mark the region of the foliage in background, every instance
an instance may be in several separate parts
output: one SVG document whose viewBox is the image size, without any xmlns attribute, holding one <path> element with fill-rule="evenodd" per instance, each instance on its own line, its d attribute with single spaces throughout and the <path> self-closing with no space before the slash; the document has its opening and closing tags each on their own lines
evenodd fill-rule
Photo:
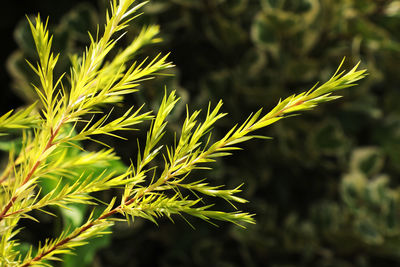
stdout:
<svg viewBox="0 0 400 267">
<path fill-rule="evenodd" d="M 191 111 L 188 107 L 183 124 L 175 135 L 173 144 L 162 145 L 161 140 L 165 133 L 169 115 L 178 101 L 174 91 L 165 93 L 156 113 L 132 107 L 116 118 L 110 117 L 111 111 L 104 111 L 104 106 L 121 103 L 125 95 L 138 91 L 139 84 L 173 65 L 166 62 L 166 56 L 157 55 L 150 60 L 137 58 L 136 53 L 139 48 L 147 44 L 158 42 L 156 26 L 145 26 L 130 44 L 115 54 L 110 52 L 122 36 L 120 32 L 125 29 L 135 13 L 143 4 L 131 7 L 134 0 L 113 1 L 107 12 L 103 33 L 90 36 L 90 43 L 81 57 L 73 52 L 74 47 L 62 44 L 71 62 L 68 78 L 61 65 L 59 74 L 55 68 L 60 57 L 52 52 L 53 38 L 47 30 L 47 22 L 42 22 L 39 16 L 29 22 L 38 56 L 37 62 L 27 62 L 38 80 L 31 81 L 21 69 L 21 54 L 15 54 L 9 65 L 16 80 L 16 85 L 28 100 L 39 99 L 27 109 L 8 113 L 0 117 L 0 125 L 4 135 L 12 132 L 16 134 L 5 137 L 11 145 L 2 147 L 9 151 L 9 159 L 0 180 L 2 185 L 0 218 L 1 228 L 0 259 L 3 266 L 51 265 L 47 261 L 58 260 L 59 255 L 70 254 L 74 248 L 86 245 L 87 240 L 107 234 L 115 222 L 143 218 L 155 222 L 161 217 L 172 219 L 172 215 L 190 215 L 212 223 L 210 220 L 220 220 L 240 225 L 254 222 L 253 215 L 237 210 L 232 202 L 243 203 L 248 201 L 235 195 L 241 191 L 239 186 L 233 189 L 226 189 L 222 186 L 213 186 L 198 176 L 197 170 L 209 169 L 208 164 L 239 149 L 238 144 L 262 136 L 250 135 L 253 131 L 266 127 L 294 113 L 311 109 L 320 103 L 338 98 L 332 92 L 349 87 L 364 76 L 364 70 L 357 71 L 357 66 L 346 73 L 337 71 L 328 81 L 305 92 L 282 99 L 272 110 L 262 115 L 262 109 L 251 115 L 241 124 L 237 124 L 221 135 L 210 135 L 215 123 L 227 114 L 221 112 L 222 101 L 208 108 L 201 119 L 200 110 Z M 89 140 L 107 146 L 96 136 L 103 135 L 120 138 L 120 131 L 134 130 L 134 126 L 150 120 L 151 124 L 145 136 L 144 145 L 138 147 L 137 153 L 129 167 L 125 167 L 119 160 L 112 148 L 93 151 L 84 148 Z M 29 220 L 38 221 L 33 211 L 40 211 L 51 215 L 55 212 L 48 206 L 54 206 L 63 218 L 63 230 L 53 238 L 48 238 L 24 253 L 15 236 L 20 232 L 20 221 Z M 214 210 L 212 198 L 226 200 L 236 210 L 232 212 Z M 101 200 L 95 194 L 109 189 L 113 192 L 111 199 Z M 68 40 L 77 40 L 68 36 L 68 31 L 62 32 Z M 95 248 L 79 253 L 93 254 Z M 114 218 L 115 214 L 121 214 L 125 219 Z M 21 40 L 27 37 L 21 30 Z M 33 96 L 28 90 L 33 90 L 38 97 Z M 82 205 L 92 207 L 88 212 Z M 155 157 L 160 158 L 162 163 L 154 161 Z"/>
</svg>

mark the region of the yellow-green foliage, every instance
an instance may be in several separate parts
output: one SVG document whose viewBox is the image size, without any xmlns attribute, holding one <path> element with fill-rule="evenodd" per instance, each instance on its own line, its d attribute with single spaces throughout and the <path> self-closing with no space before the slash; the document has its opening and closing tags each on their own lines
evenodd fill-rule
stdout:
<svg viewBox="0 0 400 267">
<path fill-rule="evenodd" d="M 188 179 L 194 169 L 212 168 L 211 164 L 216 158 L 229 155 L 233 151 L 239 149 L 239 143 L 264 136 L 251 135 L 255 131 L 274 123 L 294 113 L 311 109 L 321 103 L 339 98 L 332 92 L 349 87 L 365 76 L 365 70 L 357 70 L 357 66 L 347 72 L 337 72 L 325 83 L 306 92 L 283 99 L 269 112 L 262 116 L 262 109 L 249 116 L 246 121 L 235 126 L 220 139 L 212 142 L 210 137 L 213 125 L 227 114 L 221 112 L 222 100 L 215 105 L 209 104 L 204 121 L 199 120 L 200 109 L 190 113 L 188 107 L 186 117 L 173 145 L 163 144 L 162 138 L 165 133 L 169 115 L 180 98 L 169 87 L 157 112 L 143 112 L 141 107 L 130 107 L 122 117 L 112 120 L 100 108 L 105 105 L 115 105 L 121 103 L 124 95 L 135 93 L 140 83 L 166 69 L 174 66 L 167 61 L 167 55 L 160 55 L 154 58 L 132 63 L 137 50 L 146 44 L 158 42 L 158 26 L 147 26 L 130 45 L 111 58 L 109 53 L 123 35 L 128 23 L 136 17 L 136 11 L 146 3 L 133 5 L 134 0 L 113 0 L 107 13 L 104 29 L 90 36 L 90 45 L 81 56 L 72 55 L 70 73 L 54 78 L 54 70 L 59 56 L 51 53 L 52 38 L 47 29 L 47 24 L 38 16 L 35 21 L 29 21 L 40 62 L 28 63 L 39 78 L 40 84 L 32 84 L 40 101 L 29 107 L 16 112 L 11 111 L 0 118 L 1 135 L 15 129 L 23 131 L 22 148 L 11 149 L 8 164 L 0 178 L 2 189 L 0 197 L 0 265 L 8 266 L 50 265 L 49 260 L 57 260 L 60 255 L 71 253 L 73 248 L 87 244 L 90 238 L 107 234 L 116 220 L 132 221 L 139 216 L 157 223 L 158 217 L 189 214 L 207 221 L 214 220 L 228 221 L 242 226 L 247 223 L 254 223 L 253 215 L 242 211 L 219 211 L 211 209 L 213 203 L 205 203 L 201 195 L 221 198 L 231 203 L 235 202 L 244 203 L 248 201 L 236 195 L 240 192 L 240 187 L 229 189 L 211 185 L 203 179 L 193 177 L 190 183 Z M 37 210 L 50 213 L 49 206 L 57 206 L 67 209 L 73 203 L 80 203 L 91 207 L 105 205 L 100 213 L 93 212 L 81 225 L 63 232 L 58 238 L 50 239 L 34 247 L 24 256 L 18 251 L 16 235 L 20 230 L 19 221 L 23 219 L 36 220 L 30 211 Z M 143 121 L 152 121 L 145 143 L 138 148 L 139 152 L 131 165 L 121 172 L 109 172 L 107 163 L 118 158 L 111 147 L 95 152 L 87 152 L 80 146 L 82 141 L 95 141 L 97 135 L 108 135 L 119 137 L 116 131 L 131 130 Z M 91 193 L 112 189 L 121 189 L 109 203 L 100 202 Z M 54 188 L 44 193 L 40 185 L 41 179 L 52 179 L 56 181 Z M 90 166 L 103 163 L 102 173 L 91 172 Z M 78 147 L 82 152 L 67 156 L 70 147 Z M 163 166 L 153 167 L 155 158 L 163 158 Z M 79 168 L 87 170 L 78 173 Z"/>
</svg>

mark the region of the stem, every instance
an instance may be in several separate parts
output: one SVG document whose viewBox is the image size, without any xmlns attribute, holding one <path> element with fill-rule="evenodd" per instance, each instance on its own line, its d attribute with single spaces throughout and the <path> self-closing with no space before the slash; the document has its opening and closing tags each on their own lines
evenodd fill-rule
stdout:
<svg viewBox="0 0 400 267">
<path fill-rule="evenodd" d="M 98 218 L 90 222 L 83 226 L 80 230 L 73 233 L 67 237 L 65 239 L 61 240 L 48 250 L 43 252 L 36 256 L 32 259 L 25 263 L 21 265 L 21 267 L 25 267 L 30 266 L 35 262 L 37 262 L 49 254 L 67 243 L 73 239 L 76 238 L 99 222 L 117 213 L 123 208 L 120 204 L 119 206 L 104 214 Z M 135 197 L 126 203 L 132 204 L 138 197 Z M 139 196 L 139 197 L 143 196 L 145 192 Z"/>
<path fill-rule="evenodd" d="M 0 184 L 1 184 L 7 180 L 7 178 L 9 178 L 11 172 L 15 167 L 16 166 L 20 164 L 23 159 L 25 155 L 22 153 L 19 154 L 19 155 L 12 163 L 8 164 L 8 166 L 4 171 L 0 177 Z M 32 149 L 32 145 L 28 145 L 24 151 L 24 153 L 26 153 Z M 10 177 L 10 179 L 13 178 L 15 177 Z"/>
<path fill-rule="evenodd" d="M 63 245 L 67 243 L 74 238 L 78 236 L 94 225 L 94 222 L 92 222 L 81 228 L 80 232 L 79 230 L 75 235 L 72 235 L 64 239 L 59 242 L 54 246 L 48 250 L 44 252 L 41 253 L 34 258 L 27 262 L 21 265 L 21 267 L 26 267 L 32 265 L 32 263 L 39 261 L 44 257 L 58 248 Z"/>
<path fill-rule="evenodd" d="M 42 156 L 49 148 L 51 148 L 54 144 L 53 142 L 59 131 L 64 122 L 65 121 L 61 121 L 57 126 L 56 130 L 55 131 L 51 130 L 51 135 L 45 147 L 41 153 Z M 41 162 L 40 157 L 36 161 L 31 169 L 28 173 L 24 180 L 22 182 L 19 187 L 21 187 L 27 183 L 32 177 L 36 170 L 40 165 Z M 2 221 L 7 215 L 7 213 L 13 205 L 16 200 L 17 200 L 18 196 L 16 193 L 10 200 L 4 208 L 0 214 L 0 221 Z"/>
</svg>

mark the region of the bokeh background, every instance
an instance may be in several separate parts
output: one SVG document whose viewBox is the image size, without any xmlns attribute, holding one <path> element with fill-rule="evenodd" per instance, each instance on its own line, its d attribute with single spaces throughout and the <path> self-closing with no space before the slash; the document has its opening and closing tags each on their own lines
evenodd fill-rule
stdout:
<svg viewBox="0 0 400 267">
<path fill-rule="evenodd" d="M 269 141 L 254 140 L 243 145 L 244 150 L 217 162 L 212 171 L 200 173 L 214 184 L 224 184 L 232 188 L 244 182 L 242 196 L 251 201 L 239 208 L 256 214 L 257 224 L 244 229 L 221 222 L 218 228 L 202 221 L 189 219 L 196 229 L 192 229 L 183 219 L 176 218 L 175 223 L 162 219 L 159 226 L 138 219 L 133 225 L 116 224 L 113 235 L 94 240 L 89 246 L 76 250 L 76 257 L 66 257 L 59 266 L 343 266 L 400 266 L 400 1 L 390 0 L 153 0 L 142 9 L 144 14 L 133 22 L 121 45 L 130 41 L 144 24 L 160 24 L 163 42 L 141 50 L 139 58 L 172 51 L 170 58 L 177 66 L 166 76 L 143 84 L 140 93 L 127 97 L 126 102 L 147 104 L 148 108 L 157 108 L 166 86 L 167 90 L 176 89 L 182 100 L 170 120 L 170 131 L 179 131 L 186 103 L 192 111 L 224 99 L 224 111 L 230 115 L 218 124 L 215 135 L 219 136 L 260 108 L 269 109 L 281 98 L 311 88 L 315 82 L 328 80 L 344 57 L 347 70 L 361 60 L 361 68 L 368 68 L 369 76 L 357 86 L 342 92 L 344 98 L 302 115 L 284 120 L 258 133 L 274 137 Z M 29 84 L 34 79 L 23 59 L 35 60 L 35 51 L 27 26 L 25 15 L 41 13 L 43 17 L 49 16 L 55 51 L 63 53 L 57 72 L 68 71 L 68 53 L 76 53 L 88 43 L 87 31 L 94 33 L 98 23 L 102 24 L 107 1 L 37 0 L 10 1 L 1 18 L 2 46 L 0 78 L 2 86 L 1 113 L 36 100 Z M 55 223 L 46 216 L 40 215 L 42 223 L 26 223 L 21 239 L 24 245 L 58 234 L 71 218 Z M 107 143 L 115 147 L 122 160 L 119 167 L 135 155 L 136 144 L 106 139 Z M 125 135 L 133 140 L 142 138 L 140 132 Z M 216 207 L 229 209 L 229 204 L 220 202 Z M 82 217 L 88 211 L 81 207 L 79 211 Z"/>
</svg>

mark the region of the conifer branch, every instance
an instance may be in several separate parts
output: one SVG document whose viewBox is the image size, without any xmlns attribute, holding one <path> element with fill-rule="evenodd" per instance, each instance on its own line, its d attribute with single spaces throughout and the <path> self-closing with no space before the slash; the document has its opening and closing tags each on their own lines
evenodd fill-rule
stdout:
<svg viewBox="0 0 400 267">
<path fill-rule="evenodd" d="M 232 212 L 214 211 L 209 209 L 212 205 L 199 205 L 202 198 L 198 197 L 192 200 L 178 193 L 171 197 L 167 197 L 162 192 L 178 187 L 196 191 L 202 194 L 222 198 L 230 202 L 232 201 L 242 203 L 247 201 L 234 195 L 240 191 L 238 187 L 232 190 L 223 190 L 218 187 L 208 185 L 200 180 L 189 184 L 183 184 L 182 182 L 190 171 L 205 163 L 212 162 L 214 158 L 228 155 L 227 151 L 238 149 L 235 145 L 259 136 L 248 135 L 253 131 L 267 126 L 285 117 L 290 113 L 311 109 L 320 103 L 339 98 L 331 95 L 334 91 L 352 86 L 358 80 L 365 76 L 365 70 L 356 71 L 357 66 L 347 73 L 335 74 L 330 80 L 319 87 L 298 95 L 291 96 L 280 102 L 268 113 L 260 118 L 261 110 L 247 119 L 240 127 L 231 129 L 223 138 L 206 148 L 201 148 L 200 139 L 209 132 L 210 127 L 226 114 L 219 112 L 223 102 L 218 103 L 212 111 L 208 111 L 206 119 L 203 123 L 196 123 L 197 111 L 192 115 L 187 115 L 178 144 L 174 150 L 168 152 L 169 162 L 165 162 L 166 168 L 158 180 L 146 187 L 132 191 L 132 186 L 127 185 L 121 204 L 113 209 L 114 202 L 110 203 L 105 211 L 96 219 L 91 219 L 74 232 L 62 239 L 52 241 L 33 258 L 25 262 L 22 266 L 28 266 L 43 259 L 52 258 L 52 254 L 61 253 L 79 245 L 87 231 L 92 231 L 93 236 L 105 233 L 101 231 L 96 233 L 90 229 L 105 224 L 110 217 L 118 213 L 132 218 L 141 217 L 157 223 L 156 219 L 161 216 L 166 216 L 171 219 L 172 214 L 187 214 L 207 221 L 213 219 L 231 222 L 240 225 L 244 223 L 254 223 L 253 215 L 238 211 Z M 177 101 L 173 92 L 168 98 L 164 97 L 160 110 L 148 134 L 147 147 L 154 147 L 162 132 L 165 127 L 163 121 Z M 141 171 L 146 164 L 146 157 L 152 153 L 145 151 L 142 160 L 138 165 L 136 175 L 140 175 L 141 179 L 133 178 L 134 181 L 142 180 L 146 173 Z"/>
<path fill-rule="evenodd" d="M 88 239 L 108 233 L 115 220 L 121 216 L 127 221 L 140 217 L 156 223 L 158 218 L 165 216 L 172 220 L 172 215 L 189 215 L 212 223 L 216 220 L 231 222 L 240 226 L 255 222 L 252 214 L 237 209 L 234 203 L 247 203 L 245 199 L 237 195 L 241 190 L 241 185 L 233 189 L 211 185 L 204 179 L 191 178 L 193 170 L 213 168 L 210 164 L 220 157 L 228 156 L 234 151 L 240 149 L 239 144 L 255 138 L 269 138 L 262 135 L 253 135 L 254 131 L 268 126 L 292 114 L 312 109 L 321 103 L 337 99 L 336 91 L 352 86 L 366 75 L 365 70 L 357 70 L 358 64 L 348 72 L 340 71 L 342 63 L 330 80 L 298 95 L 293 95 L 282 100 L 269 112 L 263 115 L 261 109 L 247 118 L 241 125 L 236 125 L 217 141 L 212 142 L 211 135 L 213 126 L 228 114 L 220 112 L 223 104 L 220 100 L 213 109 L 209 106 L 204 120 L 200 121 L 200 109 L 190 114 L 189 107 L 179 137 L 172 146 L 163 145 L 161 140 L 167 130 L 168 116 L 179 100 L 174 91 L 165 95 L 157 112 L 142 112 L 142 107 L 135 109 L 131 107 L 120 118 L 109 120 L 110 115 L 100 110 L 99 105 L 120 103 L 124 95 L 135 92 L 141 82 L 172 66 L 167 60 L 168 55 L 131 63 L 141 46 L 157 42 L 158 26 L 150 26 L 143 29 L 132 43 L 107 63 L 109 52 L 113 49 L 136 12 L 146 2 L 133 6 L 134 0 L 113 0 L 107 13 L 103 34 L 90 35 L 90 45 L 81 57 L 73 56 L 68 86 L 64 86 L 65 75 L 55 78 L 53 72 L 59 57 L 51 52 L 52 38 L 45 23 L 38 16 L 34 22 L 29 22 L 39 57 L 37 65 L 29 63 L 41 82 L 34 86 L 41 104 L 40 116 L 34 114 L 35 105 L 15 113 L 9 112 L 0 117 L 0 130 L 5 132 L 11 129 L 27 129 L 23 133 L 23 146 L 18 156 L 10 155 L 10 160 L 0 179 L 3 189 L 0 200 L 0 258 L 15 266 L 50 265 L 43 260 L 58 260 L 59 255 L 71 253 L 74 247 L 85 245 Z M 22 261 L 18 255 L 13 239 L 19 230 L 15 230 L 21 217 L 36 220 L 29 212 L 36 210 L 46 211 L 47 206 L 66 208 L 69 204 L 80 203 L 97 206 L 99 202 L 90 193 L 121 187 L 124 191 L 107 204 L 102 214 L 96 217 L 92 214 L 79 228 L 64 231 L 59 237 L 39 245 L 36 255 L 30 250 Z M 143 146 L 138 145 L 138 152 L 135 162 L 123 171 L 113 171 L 105 166 L 99 175 L 89 169 L 96 163 L 104 163 L 118 158 L 112 149 L 90 152 L 84 151 L 80 142 L 84 140 L 90 140 L 99 135 L 119 136 L 115 131 L 130 130 L 147 120 L 152 120 Z M 204 203 L 210 198 L 222 198 L 232 204 L 234 211 L 212 210 L 213 204 Z M 57 186 L 43 194 L 38 181 L 45 178 L 58 179 Z M 164 165 L 156 168 L 149 165 L 157 158 L 164 158 Z M 67 157 L 69 147 L 78 148 L 81 152 L 76 156 Z M 83 118 L 88 115 L 93 117 L 87 121 Z M 120 203 L 116 203 L 116 199 L 121 199 Z"/>
<path fill-rule="evenodd" d="M 58 59 L 51 52 L 52 37 L 48 34 L 47 21 L 44 25 L 38 16 L 35 22 L 35 26 L 30 22 L 31 29 L 40 59 L 37 67 L 31 66 L 40 78 L 43 91 L 35 87 L 38 94 L 44 106 L 45 125 L 43 129 L 49 128 L 49 132 L 42 131 L 41 141 L 45 141 L 45 146 L 38 145 L 32 153 L 38 151 L 39 156 L 34 160 L 19 184 L 22 188 L 34 175 L 41 164 L 57 146 L 64 142 L 84 139 L 93 134 L 110 134 L 114 131 L 121 130 L 150 118 L 149 113 L 138 115 L 139 110 L 128 116 L 130 110 L 122 117 L 102 127 L 98 127 L 108 117 L 104 117 L 92 126 L 88 131 L 84 131 L 72 138 L 57 139 L 58 134 L 63 125 L 69 122 L 79 121 L 80 116 L 90 112 L 94 106 L 106 102 L 106 98 L 112 95 L 121 95 L 134 92 L 129 88 L 137 86 L 133 81 L 141 79 L 163 69 L 170 67 L 170 63 L 165 63 L 166 57 L 156 58 L 143 67 L 145 61 L 135 68 L 135 64 L 127 71 L 119 81 L 112 80 L 106 88 L 92 87 L 92 82 L 102 72 L 96 71 L 101 67 L 101 63 L 117 40 L 110 41 L 111 35 L 125 28 L 127 21 L 121 22 L 126 17 L 124 12 L 132 12 L 142 6 L 143 3 L 129 9 L 134 0 L 113 2 L 111 6 L 111 16 L 107 16 L 107 21 L 103 37 L 98 41 L 92 40 L 91 45 L 88 50 L 83 56 L 82 62 L 72 74 L 72 82 L 70 94 L 68 100 L 65 93 L 60 91 L 54 99 L 53 95 L 60 80 L 53 86 L 53 79 L 52 72 Z M 5 217 L 13 204 L 18 199 L 18 195 L 15 191 L 0 212 L 0 222 Z"/>
</svg>

